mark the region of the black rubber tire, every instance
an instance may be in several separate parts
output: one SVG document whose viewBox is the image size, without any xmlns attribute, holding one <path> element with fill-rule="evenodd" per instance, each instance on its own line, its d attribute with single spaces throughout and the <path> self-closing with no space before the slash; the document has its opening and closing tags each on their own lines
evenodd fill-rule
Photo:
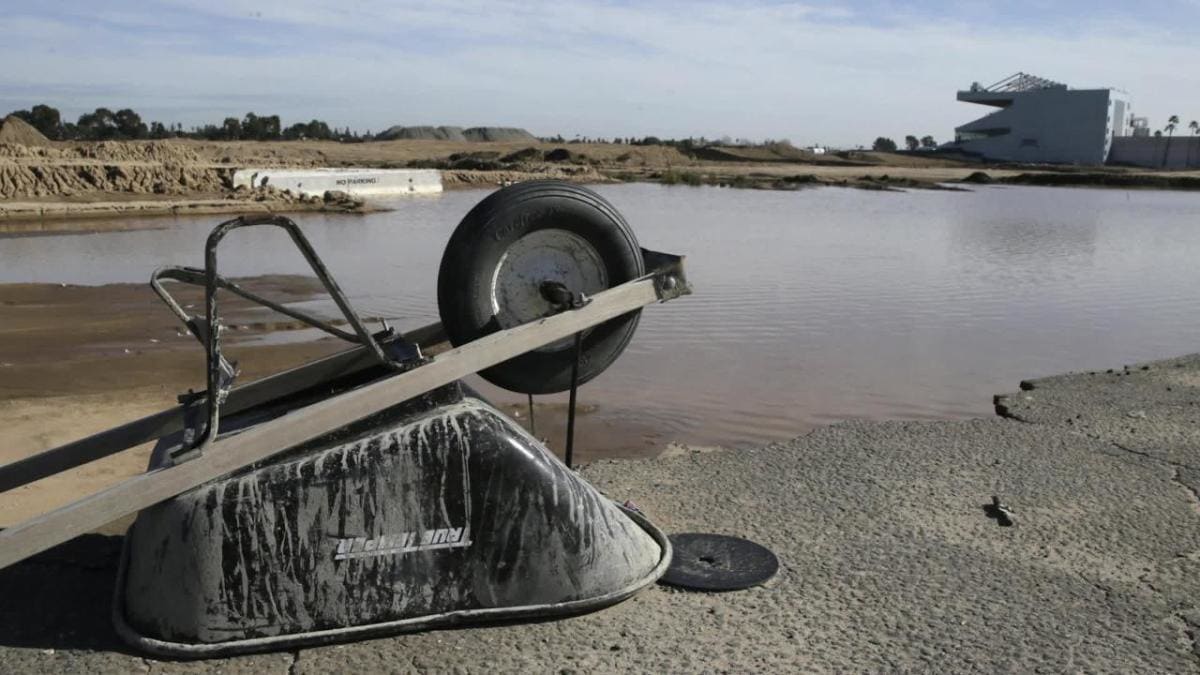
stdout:
<svg viewBox="0 0 1200 675">
<path fill-rule="evenodd" d="M 538 230 L 556 228 L 570 231 L 586 240 L 596 251 L 605 266 L 610 288 L 645 274 L 640 246 L 627 223 L 611 204 L 594 192 L 578 185 L 553 180 L 528 181 L 496 191 L 476 205 L 464 218 L 450 238 L 442 258 L 438 282 L 439 313 L 448 338 L 456 347 L 497 331 L 499 326 L 492 310 L 490 284 L 504 251 L 521 237 Z M 526 394 L 545 394 L 569 390 L 574 350 L 532 351 L 481 372 L 485 379 L 505 389 Z M 582 339 L 579 375 L 579 383 L 590 381 L 611 365 L 629 343 L 640 316 L 640 310 L 610 320 L 587 331 Z"/>
</svg>

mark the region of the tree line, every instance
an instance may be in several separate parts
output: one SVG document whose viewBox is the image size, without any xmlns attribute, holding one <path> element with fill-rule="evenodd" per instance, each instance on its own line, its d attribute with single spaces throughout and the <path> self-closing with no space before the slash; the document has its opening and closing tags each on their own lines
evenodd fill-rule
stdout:
<svg viewBox="0 0 1200 675">
<path fill-rule="evenodd" d="M 374 139 L 370 131 L 361 134 L 348 128 L 330 127 L 326 122 L 314 119 L 308 122 L 300 122 L 284 127 L 279 115 L 260 115 L 249 111 L 243 118 L 227 117 L 219 124 L 204 124 L 185 129 L 181 123 L 165 124 L 157 121 L 145 122 L 139 113 L 129 108 L 114 110 L 102 107 L 79 116 L 75 122 L 64 120 L 59 109 L 40 103 L 26 110 L 14 110 L 10 114 L 25 121 L 51 140 L 77 140 L 90 141 L 186 138 L 215 141 L 253 140 L 260 141 L 289 140 L 331 140 L 343 142 L 360 142 Z M 789 139 L 768 139 L 761 141 L 726 136 L 716 139 L 690 137 L 678 139 L 652 136 L 607 138 L 579 136 L 569 139 L 557 135 L 538 139 L 549 143 L 608 143 L 638 146 L 666 146 L 675 147 L 685 153 L 712 145 L 751 147 L 793 147 Z M 896 145 L 887 139 L 879 139 L 889 142 L 893 151 Z M 932 137 L 927 137 L 930 147 L 934 145 Z"/>
<path fill-rule="evenodd" d="M 76 122 L 64 121 L 59 110 L 41 103 L 27 110 L 16 110 L 10 114 L 25 121 L 51 140 L 84 140 L 88 141 L 187 138 L 206 140 L 298 140 L 305 139 L 347 141 L 351 142 L 364 140 L 371 135 L 361 136 L 347 128 L 343 129 L 331 128 L 325 121 L 315 120 L 299 122 L 283 128 L 279 115 L 260 115 L 249 111 L 243 118 L 227 117 L 219 124 L 206 124 L 185 129 L 179 123 L 167 125 L 155 120 L 147 124 L 136 111 L 128 108 L 115 111 L 101 107 L 92 112 L 80 115 Z"/>
<path fill-rule="evenodd" d="M 936 141 L 930 134 L 918 139 L 915 135 L 907 135 L 905 139 L 905 146 L 908 151 L 915 151 L 922 148 L 927 149 L 935 149 L 938 145 Z M 872 149 L 876 151 L 893 152 L 897 150 L 898 146 L 896 142 L 890 138 L 884 137 L 878 137 L 873 144 Z"/>
</svg>

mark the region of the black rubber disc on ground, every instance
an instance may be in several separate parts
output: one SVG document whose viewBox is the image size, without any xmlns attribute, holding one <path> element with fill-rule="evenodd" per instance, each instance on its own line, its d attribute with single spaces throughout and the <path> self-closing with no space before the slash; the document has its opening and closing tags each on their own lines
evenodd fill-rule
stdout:
<svg viewBox="0 0 1200 675">
<path fill-rule="evenodd" d="M 644 275 L 642 252 L 629 226 L 612 205 L 589 189 L 560 181 L 527 181 L 496 191 L 474 207 L 454 231 L 442 257 L 438 281 L 438 305 L 443 327 L 455 347 L 501 330 L 537 320 L 556 311 L 555 306 L 540 294 L 542 282 L 558 282 L 574 293 L 590 295 Z M 529 394 L 544 394 L 569 390 L 574 359 L 573 339 L 568 338 L 494 366 L 480 373 L 487 380 L 508 390 Z M 641 312 L 632 312 L 586 330 L 582 336 L 579 381 L 584 383 L 600 374 L 623 352 L 635 329 Z"/>
<path fill-rule="evenodd" d="M 665 584 L 691 590 L 706 591 L 727 591 L 744 589 L 764 583 L 775 575 L 779 566 L 777 557 L 768 549 L 749 540 L 725 535 L 697 533 L 683 533 L 669 536 L 673 549 L 673 555 L 669 568 L 660 581 Z"/>
</svg>

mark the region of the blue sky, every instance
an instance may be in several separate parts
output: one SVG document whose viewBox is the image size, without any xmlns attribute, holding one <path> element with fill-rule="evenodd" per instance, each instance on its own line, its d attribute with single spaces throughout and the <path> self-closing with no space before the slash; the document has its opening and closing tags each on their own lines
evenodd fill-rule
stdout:
<svg viewBox="0 0 1200 675">
<path fill-rule="evenodd" d="M 318 117 L 335 126 L 377 130 L 393 124 L 514 125 L 542 134 L 788 138 L 798 144 L 868 145 L 876 135 L 950 137 L 953 128 L 987 111 L 954 101 L 954 92 L 977 80 L 987 84 L 1020 70 L 1083 87 L 1116 86 L 1130 93 L 1137 114 L 1147 115 L 1157 129 L 1171 113 L 1188 120 L 1200 118 L 1200 0 L 1162 0 L 1154 3 L 1050 1 L 900 3 L 878 0 L 837 3 L 661 1 L 639 2 L 463 0 L 429 3 L 287 0 L 110 1 L 25 3 L 5 11 L 0 27 L 0 113 L 46 101 L 73 118 L 98 106 L 135 108 L 146 118 L 189 125 L 253 112 L 280 114 L 286 122 Z"/>
</svg>

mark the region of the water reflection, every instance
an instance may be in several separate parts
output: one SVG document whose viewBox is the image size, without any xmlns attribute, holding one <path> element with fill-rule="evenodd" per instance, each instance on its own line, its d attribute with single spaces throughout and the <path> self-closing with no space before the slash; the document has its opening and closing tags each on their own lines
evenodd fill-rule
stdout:
<svg viewBox="0 0 1200 675">
<path fill-rule="evenodd" d="M 847 418 L 953 418 L 990 414 L 991 394 L 1012 389 L 1021 378 L 1073 369 L 1102 367 L 1196 350 L 1200 326 L 1196 288 L 1200 287 L 1200 228 L 1195 227 L 1200 199 L 1188 193 L 987 187 L 971 192 L 874 193 L 830 188 L 788 193 L 625 184 L 598 188 L 627 216 L 644 246 L 686 254 L 697 295 L 648 310 L 628 352 L 614 367 L 583 390 L 583 399 L 600 407 L 581 445 L 634 453 L 671 441 L 748 446 L 795 435 L 813 426 Z M 363 314 L 389 316 L 403 328 L 436 320 L 435 287 L 440 252 L 455 224 L 486 192 L 459 190 L 434 199 L 399 202 L 395 212 L 348 218 L 310 214 L 296 217 Z M 164 230 L 0 239 L 0 280 L 84 283 L 142 281 L 161 263 L 199 265 L 203 239 L 217 218 L 172 219 Z M 222 270 L 232 275 L 305 272 L 305 264 L 280 231 L 244 230 L 232 234 Z M 488 389 L 503 401 L 522 399 Z"/>
<path fill-rule="evenodd" d="M 1101 199 L 1065 200 L 1063 194 L 1073 196 L 1080 191 L 1063 190 L 991 188 L 981 190 L 974 198 L 956 203 L 951 239 L 952 247 L 951 264 L 957 266 L 965 277 L 972 278 L 972 269 L 987 272 L 979 277 L 984 283 L 1026 285 L 1035 280 L 1046 283 L 1076 278 L 1080 269 L 1094 265 L 1101 215 L 1098 211 L 1104 196 L 1097 191 L 1089 193 Z"/>
</svg>

